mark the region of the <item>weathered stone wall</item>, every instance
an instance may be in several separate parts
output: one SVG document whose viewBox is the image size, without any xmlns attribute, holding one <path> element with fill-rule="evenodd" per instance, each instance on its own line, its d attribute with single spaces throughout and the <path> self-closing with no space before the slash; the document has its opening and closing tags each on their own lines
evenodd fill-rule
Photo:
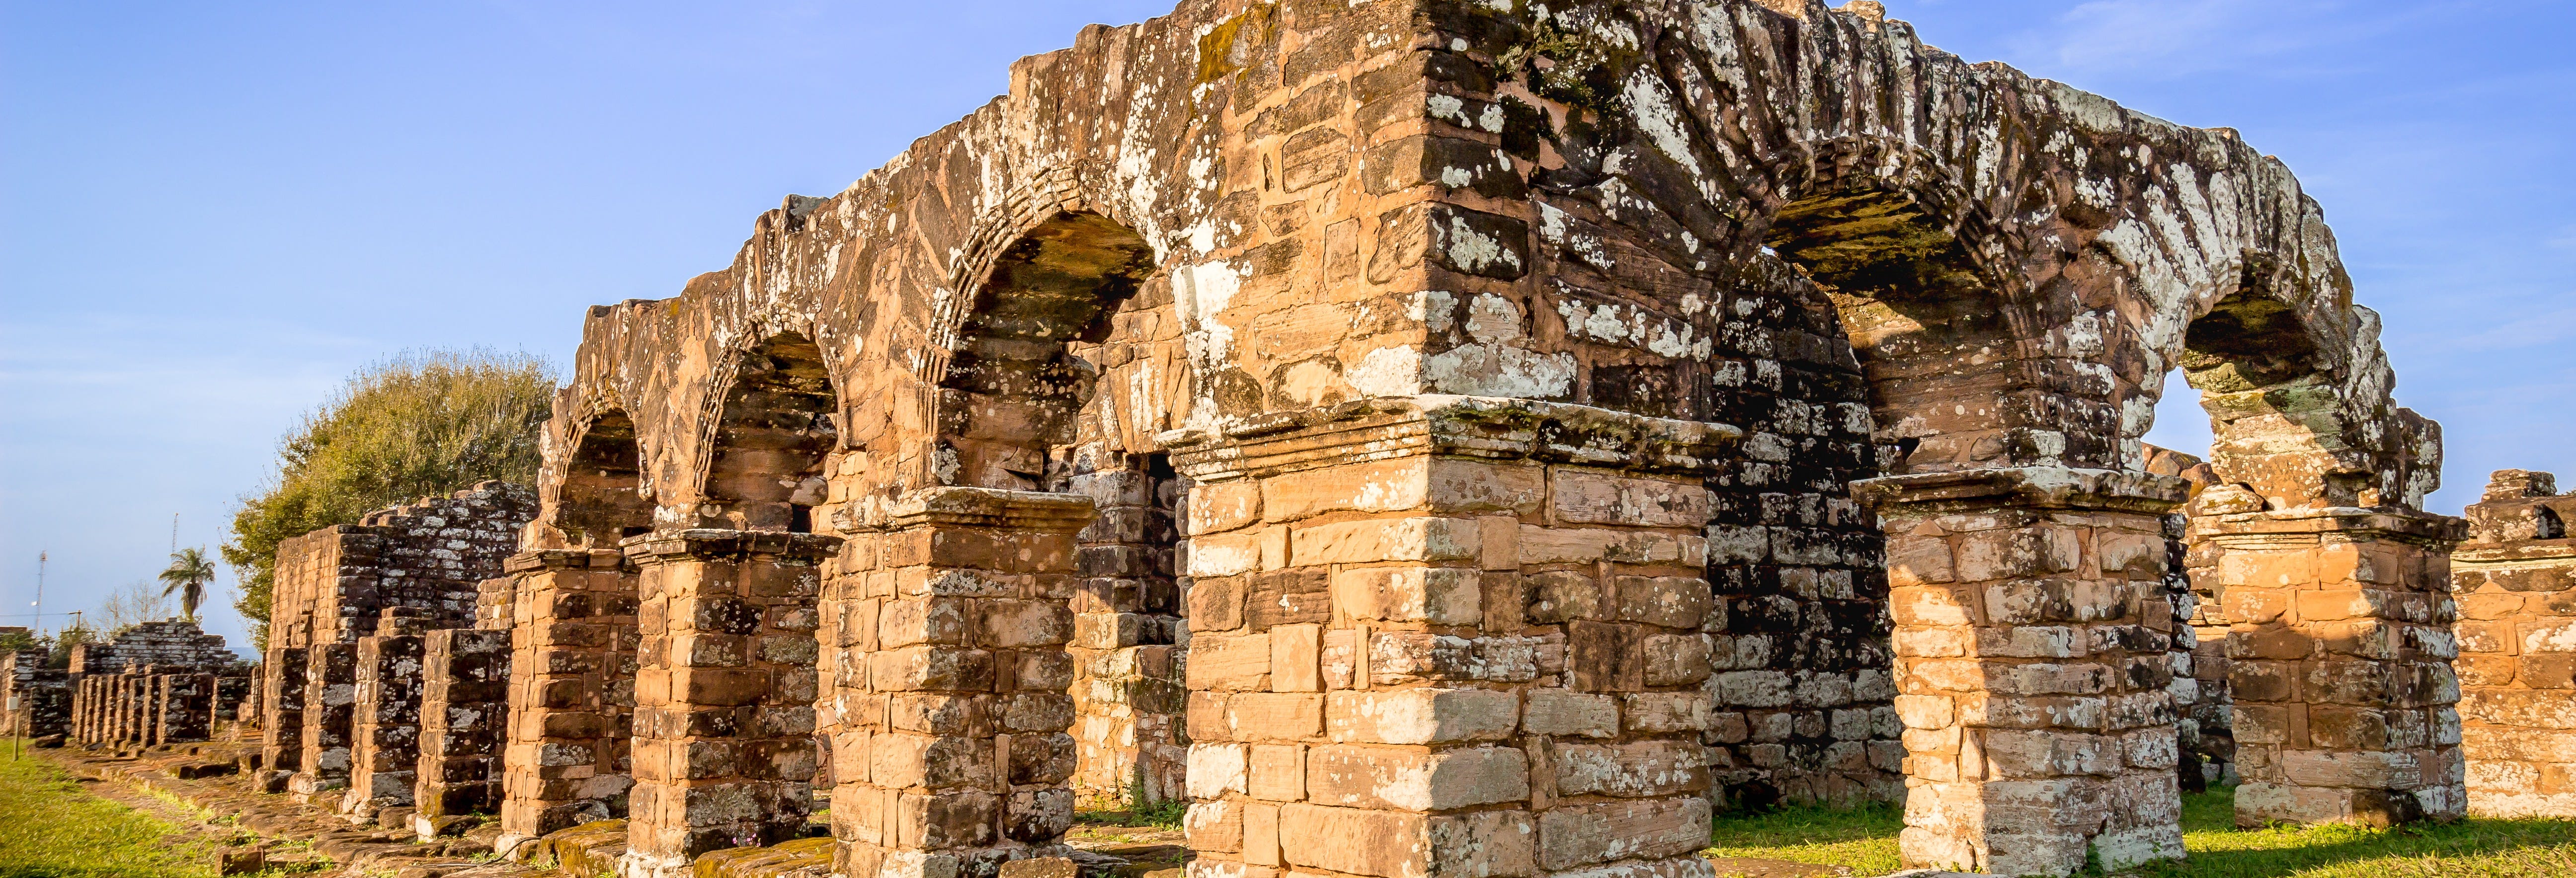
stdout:
<svg viewBox="0 0 2576 878">
<path fill-rule="evenodd" d="M 307 800 L 347 788 L 329 801 L 364 820 L 381 809 L 411 806 L 418 769 L 422 676 L 420 635 L 429 630 L 472 627 L 481 623 L 482 582 L 498 576 L 536 509 L 532 490 L 504 482 L 484 482 L 460 491 L 370 513 L 358 524 L 324 528 L 280 543 L 262 690 L 275 693 L 262 732 L 271 788 L 290 791 Z"/>
<path fill-rule="evenodd" d="M 134 624 L 114 632 L 105 640 L 78 644 L 73 648 L 72 669 L 74 673 L 115 672 L 129 666 L 152 665 L 171 669 L 238 670 L 243 663 L 226 645 L 222 636 L 205 633 L 195 622 L 180 618 Z"/>
<path fill-rule="evenodd" d="M 422 611 L 429 627 L 464 627 L 473 624 L 481 582 L 500 574 L 502 560 L 516 550 L 519 532 L 535 513 L 534 495 L 527 487 L 500 482 L 484 482 L 446 497 L 433 497 L 367 514 L 359 524 L 328 527 L 280 543 L 269 625 L 270 647 L 296 648 L 316 643 L 351 642 L 373 632 L 384 608 L 395 607 Z"/>
<path fill-rule="evenodd" d="M 1077 772 L 1072 782 L 1078 795 L 1093 802 L 1164 801 L 1183 798 L 1188 744 L 1183 654 L 1186 632 L 1176 560 L 1181 511 L 1189 487 L 1161 455 L 1121 456 L 1105 466 L 1065 479 L 1064 491 L 1090 497 L 1099 516 L 1077 535 L 1081 583 L 1072 600 L 1073 630 L 1068 650 L 1076 670 L 1072 689 Z"/>
<path fill-rule="evenodd" d="M 72 678 L 67 670 L 45 667 L 48 656 L 45 650 L 29 650 L 0 655 L 0 731 L 32 739 L 68 733 L 71 728 L 73 693 Z"/>
<path fill-rule="evenodd" d="M 65 679 L 71 684 L 68 716 L 70 740 L 94 746 L 143 745 L 209 739 L 222 706 L 219 702 L 220 682 L 256 672 L 226 647 L 222 636 L 207 634 L 193 621 L 173 619 L 132 625 L 113 633 L 108 639 L 75 645 Z"/>
<path fill-rule="evenodd" d="M 2576 496 L 2559 494 L 2552 473 L 2504 469 L 2494 473 L 2480 502 L 2467 507 L 2471 537 L 2452 555 L 2452 586 L 2459 607 L 2457 624 L 2459 705 L 2468 812 L 2484 816 L 2576 816 L 2576 539 L 2570 539 L 2563 522 L 2576 512 Z"/>
</svg>

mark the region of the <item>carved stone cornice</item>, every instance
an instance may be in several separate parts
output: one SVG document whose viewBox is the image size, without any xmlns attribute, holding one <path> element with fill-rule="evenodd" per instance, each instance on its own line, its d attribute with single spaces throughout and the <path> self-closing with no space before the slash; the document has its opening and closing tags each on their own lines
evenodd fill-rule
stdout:
<svg viewBox="0 0 2576 878">
<path fill-rule="evenodd" d="M 543 571 L 602 569 L 613 569 L 626 565 L 624 554 L 616 549 L 543 549 L 518 552 L 508 557 L 503 564 L 504 573 L 515 574 Z"/>
<path fill-rule="evenodd" d="M 816 563 L 837 553 L 844 539 L 822 534 L 715 529 L 684 529 L 651 533 L 628 538 L 620 543 L 626 558 L 640 566 L 683 560 L 735 560 L 763 557 L 794 563 Z"/>
<path fill-rule="evenodd" d="M 1023 491 L 963 486 L 945 486 L 913 490 L 896 499 L 886 511 L 881 527 L 892 529 L 935 524 L 999 527 L 1020 530 L 1073 532 L 1085 527 L 1098 516 L 1095 503 L 1089 496 L 1064 493 Z"/>
<path fill-rule="evenodd" d="M 2177 508 L 2189 498 L 2189 481 L 2177 477 L 2130 471 L 2037 466 L 2031 467 L 1987 468 L 1890 476 L 1853 481 L 1849 489 L 1858 505 L 1883 515 L 1956 512 L 2005 507 L 2040 509 L 2091 510 L 2162 514 Z"/>
<path fill-rule="evenodd" d="M 2398 508 L 2312 507 L 2196 516 L 2190 521 L 2193 535 L 2229 549 L 2289 548 L 2317 543 L 2330 533 L 2354 539 L 2387 540 L 2447 549 L 2468 537 L 2469 525 L 2466 519 Z"/>
<path fill-rule="evenodd" d="M 2532 540 L 2511 543 L 2467 543 L 2455 549 L 2452 555 L 2453 565 L 2562 566 L 2576 564 L 2576 540 L 2566 539 Z"/>
<path fill-rule="evenodd" d="M 1519 399 L 1444 395 L 1365 399 L 1333 406 L 1257 416 L 1219 430 L 1173 430 L 1157 437 L 1181 472 L 1199 482 L 1259 477 L 1373 460 L 1428 455 L 1568 463 L 1657 472 L 1709 473 L 1722 467 L 1744 432 L 1731 425 L 1661 418 L 1576 404 Z"/>
</svg>

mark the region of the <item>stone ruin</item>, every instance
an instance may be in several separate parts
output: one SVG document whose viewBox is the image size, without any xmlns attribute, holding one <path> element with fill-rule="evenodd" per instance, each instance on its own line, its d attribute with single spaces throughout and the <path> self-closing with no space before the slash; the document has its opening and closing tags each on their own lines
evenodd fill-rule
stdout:
<svg viewBox="0 0 2576 878">
<path fill-rule="evenodd" d="M 489 811 L 497 802 L 498 750 L 507 716 L 499 707 L 507 673 L 507 631 L 477 630 L 484 581 L 500 576 L 536 506 L 534 493 L 525 486 L 488 481 L 454 493 L 370 513 L 359 524 L 324 528 L 280 544 L 265 660 L 262 786 L 270 792 L 290 792 L 300 801 L 325 804 L 356 820 L 399 825 L 415 815 L 433 836 L 459 815 Z"/>
<path fill-rule="evenodd" d="M 28 649 L 0 654 L 0 733 L 33 740 L 51 739 L 58 740 L 69 732 L 72 691 L 70 676 L 67 670 L 47 667 L 49 655 L 46 649 Z M 34 635 L 34 630 L 23 626 L 0 626 L 0 634 Z"/>
<path fill-rule="evenodd" d="M 68 670 L 57 672 L 70 694 L 63 721 L 67 742 L 88 746 L 153 746 L 212 739 L 220 724 L 256 714 L 254 669 L 233 653 L 220 635 L 207 634 L 192 620 L 172 619 L 132 625 L 111 633 L 108 639 L 77 644 L 71 650 Z M 42 655 L 31 652 L 14 656 L 21 668 L 41 667 Z"/>
<path fill-rule="evenodd" d="M 2467 805 L 2470 813 L 2486 816 L 2576 816 L 2576 589 L 2576 541 L 2569 538 L 2563 520 L 2576 512 L 2576 496 L 2559 494 L 2552 473 L 2504 469 L 2493 474 L 2480 502 L 2466 507 L 2471 536 L 2452 555 L 2451 576 L 2458 607 L 2457 637 L 2462 749 L 2468 758 Z"/>
<path fill-rule="evenodd" d="M 1009 93 L 829 197 L 792 196 L 759 218 L 736 260 L 668 299 L 592 307 L 533 497 L 496 485 L 305 537 L 282 554 L 268 673 L 271 784 L 367 819 L 497 809 L 503 852 L 584 822 L 624 817 L 628 878 L 686 875 L 701 854 L 799 837 L 828 789 L 836 873 L 871 878 L 986 878 L 1007 863 L 1056 856 L 1079 801 L 1186 799 L 1192 878 L 1693 875 L 1719 807 L 1904 800 L 1906 863 L 2042 875 L 2181 857 L 2180 789 L 2235 778 L 2239 823 L 2446 820 L 2469 808 L 2576 813 L 2564 799 L 2480 800 L 2491 783 L 2556 794 L 2568 688 L 2549 685 L 2548 554 L 2562 535 L 2541 478 L 2492 489 L 2463 562 L 2472 734 L 2463 747 L 2450 560 L 2471 526 L 2421 509 L 2439 480 L 2440 428 L 2392 401 L 2393 374 L 2317 206 L 2285 168 L 2224 129 L 2183 128 L 1997 64 L 1964 64 L 1867 2 L 1579 0 L 1562 4 L 1203 1 L 1014 65 Z M 2200 390 L 2217 438 L 2205 462 L 2142 444 L 2170 370 Z"/>
</svg>

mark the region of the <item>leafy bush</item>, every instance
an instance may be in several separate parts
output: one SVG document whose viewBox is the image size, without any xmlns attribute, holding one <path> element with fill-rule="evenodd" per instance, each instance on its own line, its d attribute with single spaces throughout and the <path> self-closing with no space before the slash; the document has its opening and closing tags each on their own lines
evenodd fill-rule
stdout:
<svg viewBox="0 0 2576 878">
<path fill-rule="evenodd" d="M 263 650 L 278 546 L 283 541 L 326 526 L 355 523 L 371 511 L 426 496 L 450 493 L 483 480 L 533 481 L 541 459 L 540 436 L 555 387 L 555 371 L 542 357 L 476 350 L 410 352 L 365 368 L 281 441 L 279 470 L 264 490 L 244 497 L 222 555 L 234 567 L 242 592 L 236 604 Z"/>
</svg>

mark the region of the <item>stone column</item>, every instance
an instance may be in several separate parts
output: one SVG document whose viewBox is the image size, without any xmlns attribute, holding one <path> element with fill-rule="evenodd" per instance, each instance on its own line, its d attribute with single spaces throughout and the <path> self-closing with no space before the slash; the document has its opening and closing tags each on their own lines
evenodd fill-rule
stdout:
<svg viewBox="0 0 2576 878">
<path fill-rule="evenodd" d="M 2460 707 L 2468 812 L 2483 817 L 2576 817 L 2576 541 L 2567 537 L 2562 511 L 2576 511 L 2576 499 L 2557 494 L 2553 473 L 2505 470 L 2494 473 L 2481 502 L 2467 507 L 2473 537 L 2452 554 L 2452 583 L 2459 609 L 2457 670 L 2462 689 Z"/>
<path fill-rule="evenodd" d="M 93 741 L 90 717 L 93 702 L 93 678 L 86 676 L 74 681 L 73 688 L 71 721 L 68 739 L 72 744 L 85 745 Z"/>
<path fill-rule="evenodd" d="M 1899 716 L 1906 725 L 1908 795 L 1901 853 L 1907 867 L 1946 867 L 2004 874 L 2068 875 L 2084 868 L 2092 854 L 2106 870 L 2182 856 L 2173 641 L 2179 627 L 2164 581 L 2169 561 L 2162 517 L 2187 498 L 2184 480 L 2144 473 L 2035 467 L 1901 475 L 1854 482 L 1854 498 L 1876 513 L 1886 534 Z"/>
<path fill-rule="evenodd" d="M 512 634 L 506 630 L 444 629 L 423 634 L 423 683 L 420 704 L 421 730 L 414 801 L 417 812 L 415 827 L 424 838 L 437 836 L 445 818 L 494 811 L 500 803 L 500 755 L 507 718 L 506 703 Z"/>
<path fill-rule="evenodd" d="M 1070 476 L 1068 492 L 1091 497 L 1099 516 L 1079 534 L 1080 585 L 1073 597 L 1074 637 L 1068 648 L 1076 667 L 1073 734 L 1078 746 L 1076 793 L 1087 800 L 1118 804 L 1137 794 L 1149 802 L 1182 798 L 1188 741 L 1185 726 L 1186 695 L 1177 643 L 1184 630 L 1174 565 L 1177 536 L 1173 512 L 1185 484 L 1167 470 L 1157 473 L 1153 456 L 1140 465 Z"/>
<path fill-rule="evenodd" d="M 512 612 L 507 742 L 500 768 L 502 787 L 500 850 L 511 850 L 523 841 L 578 824 L 625 816 L 632 779 L 629 746 L 633 729 L 638 577 L 619 552 L 611 550 L 544 550 L 516 554 L 504 565 L 514 581 L 509 588 L 484 588 L 485 607 Z"/>
<path fill-rule="evenodd" d="M 2233 729 L 2241 784 L 2235 798 L 2240 827 L 2274 822 L 2391 824 L 2462 816 L 2465 805 L 2457 681 L 2450 664 L 2457 650 L 2449 627 L 2456 615 L 2449 582 L 2449 550 L 2466 532 L 2458 518 L 2389 509 L 2321 508 L 2263 511 L 2250 492 L 2233 507 L 2205 495 L 2195 534 L 2217 546 L 2228 634 Z"/>
<path fill-rule="evenodd" d="M 262 749 L 259 790 L 270 793 L 285 793 L 288 780 L 301 766 L 308 650 L 304 648 L 272 647 L 263 668 L 263 683 L 260 688 Z"/>
<path fill-rule="evenodd" d="M 149 746 L 157 712 L 154 708 L 154 679 L 159 676 L 159 669 L 152 665 L 142 665 L 126 675 L 127 683 L 124 717 L 123 742 L 136 747 Z"/>
<path fill-rule="evenodd" d="M 351 760 L 350 744 L 356 697 L 358 646 L 353 643 L 322 643 L 308 647 L 306 669 L 302 746 L 297 772 L 290 780 L 287 788 L 299 802 L 310 804 L 320 795 L 348 786 Z"/>
<path fill-rule="evenodd" d="M 836 874 L 874 876 L 984 876 L 1005 860 L 1066 854 L 1060 838 L 1071 822 L 1074 797 L 1067 783 L 1074 769 L 1072 660 L 1064 648 L 1074 629 L 1069 602 L 1076 584 L 1076 533 L 1095 516 L 1091 499 L 1074 495 L 959 487 L 919 489 L 898 501 L 879 530 L 851 535 L 831 581 L 836 656 L 833 825 Z"/>
<path fill-rule="evenodd" d="M 641 643 L 635 682 L 634 788 L 631 792 L 628 851 L 617 867 L 624 878 L 668 878 L 686 874 L 697 855 L 721 848 L 768 845 L 798 837 L 810 811 L 817 747 L 814 739 L 820 562 L 839 549 L 839 538 L 811 534 L 700 529 L 657 533 L 630 539 L 624 549 L 641 571 L 638 614 Z"/>
<path fill-rule="evenodd" d="M 187 741 L 208 740 L 212 723 L 214 677 L 209 674 L 179 673 L 158 675 L 153 678 L 154 696 L 151 701 L 154 715 L 148 738 L 153 745 Z"/>
<path fill-rule="evenodd" d="M 373 822 L 376 811 L 411 806 L 419 755 L 424 612 L 412 608 L 384 608 L 374 634 L 360 638 L 357 645 L 355 705 L 352 715 L 350 789 L 340 804 L 340 812 L 362 822 Z"/>
<path fill-rule="evenodd" d="M 1176 465 L 1193 480 L 1188 505 L 1190 809 L 1185 823 L 1198 875 L 1332 872 L 1372 876 L 1702 875 L 1712 807 L 1701 735 L 1711 726 L 1711 632 L 1725 625 L 1704 575 L 1712 498 L 1702 483 L 1738 430 L 1574 406 L 1507 399 L 1379 400 L 1326 410 L 1258 432 L 1188 436 L 1173 444 Z"/>
</svg>

